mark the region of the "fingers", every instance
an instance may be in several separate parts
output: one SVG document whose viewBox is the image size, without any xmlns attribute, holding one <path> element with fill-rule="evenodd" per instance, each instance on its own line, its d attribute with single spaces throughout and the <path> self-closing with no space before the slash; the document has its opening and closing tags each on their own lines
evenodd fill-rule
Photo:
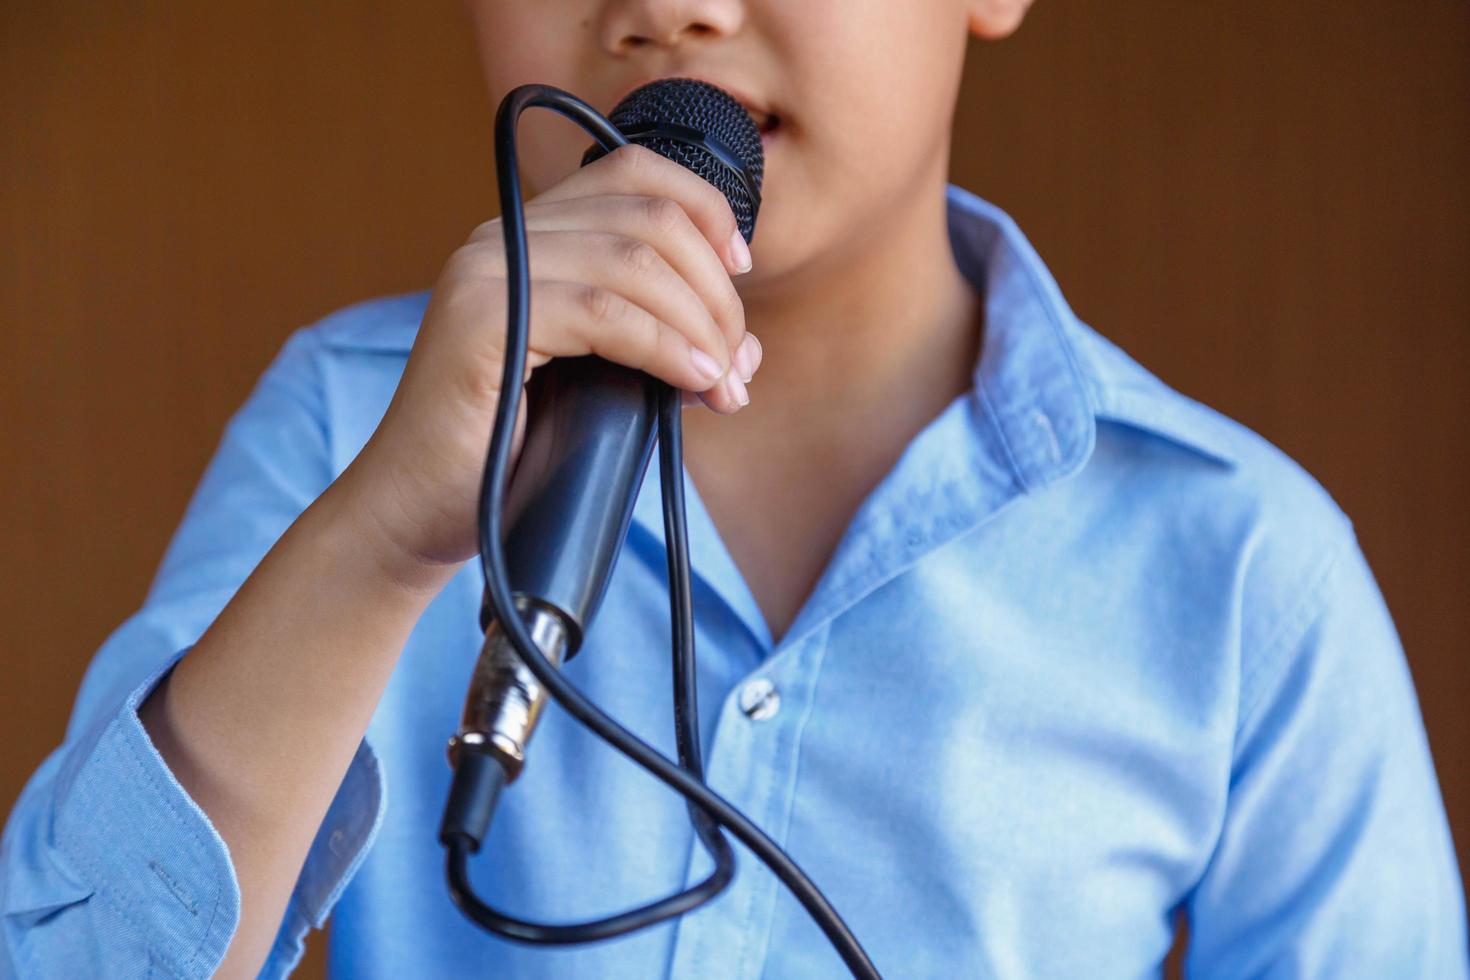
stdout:
<svg viewBox="0 0 1470 980">
<path fill-rule="evenodd" d="M 620 148 L 572 174 L 525 205 L 525 221 L 533 287 L 538 296 L 544 284 L 548 299 L 533 301 L 530 367 L 550 357 L 593 353 L 647 371 L 691 392 L 716 411 L 731 413 L 750 400 L 745 386 L 759 362 L 760 346 L 746 331 L 744 308 L 730 276 L 749 270 L 749 258 L 728 202 L 715 187 L 686 168 L 648 149 L 632 145 Z M 486 264 L 503 266 L 503 238 L 498 219 L 477 227 L 466 248 L 480 253 Z"/>
<path fill-rule="evenodd" d="M 653 245 L 668 264 L 686 282 L 718 324 L 731 351 L 735 350 L 743 339 L 746 328 L 743 305 L 721 257 L 680 203 L 669 197 L 622 194 L 583 199 L 574 199 L 540 204 L 527 211 L 527 228 L 540 231 L 578 230 L 590 227 L 623 237 L 645 241 Z"/>
<path fill-rule="evenodd" d="M 692 348 L 688 360 L 708 368 L 693 379 L 679 380 L 665 376 L 670 383 L 705 394 L 704 401 L 719 412 L 733 412 L 750 400 L 743 382 L 749 375 L 736 364 L 739 342 L 732 348 L 701 297 L 654 246 L 643 240 L 599 231 L 571 230 L 567 231 L 538 231 L 527 235 L 537 279 L 586 283 L 627 302 L 658 322 L 679 331 Z M 619 329 L 633 322 L 633 313 L 617 309 L 612 315 L 583 324 L 588 328 Z M 638 367 L 620 356 L 609 354 L 612 359 Z M 611 300 L 598 295 L 598 304 L 613 305 Z M 736 325 L 741 342 L 746 335 L 742 325 Z M 716 268 L 715 274 L 729 281 L 722 271 Z"/>
<path fill-rule="evenodd" d="M 725 264 L 731 276 L 748 270 L 746 254 L 731 240 L 738 235 L 736 218 L 723 194 L 710 183 L 690 170 L 642 146 L 629 144 L 618 148 L 566 177 L 530 202 L 536 204 L 603 195 L 634 195 L 670 198 L 678 203 Z"/>
<path fill-rule="evenodd" d="M 579 281 L 600 286 L 626 298 L 662 321 L 675 327 L 719 365 L 721 375 L 732 365 L 733 348 L 701 298 L 654 246 L 642 239 L 598 231 L 575 230 L 571 231 L 537 231 L 528 236 L 538 278 Z"/>
<path fill-rule="evenodd" d="M 755 372 L 759 368 L 763 354 L 763 350 L 757 337 L 753 334 L 747 333 L 735 353 L 733 365 L 742 381 L 747 383 L 751 381 Z"/>
<path fill-rule="evenodd" d="M 681 331 L 612 289 L 582 281 L 539 279 L 533 283 L 531 305 L 538 323 L 531 342 L 540 357 L 563 357 L 593 354 L 648 373 L 682 389 L 701 392 L 711 388 L 726 369 Z M 742 405 L 727 389 L 719 388 L 709 392 L 706 403 L 720 412 L 733 413 Z"/>
<path fill-rule="evenodd" d="M 681 203 L 669 197 L 626 194 L 539 201 L 527 210 L 527 228 L 536 231 L 562 231 L 584 235 L 590 228 L 610 234 L 600 249 L 579 238 L 566 243 L 580 248 L 583 258 L 592 257 L 591 274 L 623 276 L 632 288 L 623 291 L 618 281 L 599 279 L 678 327 L 688 317 L 691 324 L 700 318 L 694 302 L 711 317 L 723 336 L 731 358 L 746 338 L 744 306 L 721 257 Z M 730 403 L 743 404 L 749 399 L 742 386 L 749 376 L 737 372 L 735 377 L 722 379 L 718 387 L 728 390 Z M 651 244 L 668 267 L 665 271 L 649 255 L 642 255 L 634 242 Z M 563 267 L 549 273 L 556 278 L 572 278 L 582 273 Z M 650 276 L 637 280 L 639 261 L 648 262 Z M 717 408 L 718 392 L 707 391 L 707 401 Z M 730 362 L 708 347 L 703 348 L 728 367 Z M 669 272 L 683 283 L 671 284 Z M 615 257 L 613 261 L 602 260 L 603 254 Z"/>
</svg>

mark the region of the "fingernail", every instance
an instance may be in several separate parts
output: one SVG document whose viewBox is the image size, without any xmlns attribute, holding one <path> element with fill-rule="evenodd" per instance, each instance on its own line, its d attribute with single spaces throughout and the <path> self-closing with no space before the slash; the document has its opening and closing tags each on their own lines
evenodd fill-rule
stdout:
<svg viewBox="0 0 1470 980">
<path fill-rule="evenodd" d="M 752 266 L 752 259 L 748 246 L 738 228 L 731 235 L 731 254 L 738 272 L 743 273 L 749 271 Z"/>
<path fill-rule="evenodd" d="M 736 351 L 733 359 L 735 367 L 742 381 L 750 382 L 759 365 L 761 351 L 758 339 L 752 333 L 746 333 Z"/>
<path fill-rule="evenodd" d="M 715 359 L 697 348 L 691 348 L 691 361 L 696 371 L 707 381 L 713 381 L 717 379 L 723 374 L 724 370 Z"/>
<path fill-rule="evenodd" d="M 727 377 L 727 383 L 728 389 L 733 399 L 739 406 L 743 407 L 749 403 L 749 397 L 746 388 L 742 381 L 732 372 Z"/>
</svg>

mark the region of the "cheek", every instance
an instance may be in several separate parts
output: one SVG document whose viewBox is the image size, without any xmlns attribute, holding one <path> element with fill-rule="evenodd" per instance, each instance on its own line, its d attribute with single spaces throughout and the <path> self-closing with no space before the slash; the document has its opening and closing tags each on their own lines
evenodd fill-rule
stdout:
<svg viewBox="0 0 1470 980">
<path fill-rule="evenodd" d="M 584 39 L 565 25 L 583 20 L 570 3 L 507 3 L 503 0 L 475 0 L 468 7 L 480 55 L 481 72 L 488 100 L 488 111 L 483 123 L 493 142 L 494 117 L 502 99 L 514 87 L 530 83 L 550 84 L 587 98 L 584 82 L 571 74 L 571 69 L 585 61 Z M 537 107 L 522 114 L 517 125 L 517 154 L 522 184 L 531 195 L 541 192 L 576 169 L 582 152 L 592 141 L 577 125 L 549 110 Z M 514 44 L 506 44 L 504 38 L 517 38 Z"/>
<path fill-rule="evenodd" d="M 594 141 L 579 126 L 549 110 L 533 109 L 522 115 L 518 131 L 517 148 L 521 179 L 528 197 L 537 195 L 564 179 L 579 168 L 582 154 Z"/>
<path fill-rule="evenodd" d="M 781 39 L 777 60 L 790 75 L 790 107 L 796 122 L 786 146 L 772 147 L 771 191 L 779 196 L 788 188 L 843 200 L 844 206 L 891 197 L 920 176 L 928 177 L 947 146 L 956 91 L 965 56 L 967 34 L 964 19 L 946 2 L 895 3 L 891 0 L 808 0 L 765 8 L 778 22 L 769 33 Z"/>
<path fill-rule="evenodd" d="M 862 82 L 847 88 L 828 85 L 832 95 L 824 105 L 806 109 L 806 116 L 789 131 L 781 134 L 769 150 L 757 236 L 751 250 L 758 266 L 770 271 L 791 269 L 823 253 L 838 252 L 862 239 L 885 206 L 902 206 L 930 190 L 938 170 L 943 177 L 951 113 L 943 94 L 937 96 L 925 87 L 899 85 L 870 91 Z"/>
</svg>

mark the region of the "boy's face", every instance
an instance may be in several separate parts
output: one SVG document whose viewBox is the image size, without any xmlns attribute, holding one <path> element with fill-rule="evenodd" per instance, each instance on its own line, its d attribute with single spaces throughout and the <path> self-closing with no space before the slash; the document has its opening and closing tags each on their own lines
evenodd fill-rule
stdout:
<svg viewBox="0 0 1470 980">
<path fill-rule="evenodd" d="M 969 33 L 994 39 L 1017 27 L 1029 0 L 466 0 L 493 105 L 520 83 L 548 83 L 579 96 L 605 115 L 633 88 L 660 76 L 695 76 L 717 84 L 745 102 L 759 124 L 772 113 L 777 125 L 763 136 L 765 158 L 762 203 L 752 247 L 755 268 L 737 282 L 742 289 L 787 275 L 818 258 L 838 258 L 896 208 L 908 208 L 947 174 L 950 125 Z M 534 110 L 521 117 L 517 142 L 521 179 L 530 196 L 550 187 L 575 169 L 591 139 L 574 124 L 550 111 Z"/>
</svg>

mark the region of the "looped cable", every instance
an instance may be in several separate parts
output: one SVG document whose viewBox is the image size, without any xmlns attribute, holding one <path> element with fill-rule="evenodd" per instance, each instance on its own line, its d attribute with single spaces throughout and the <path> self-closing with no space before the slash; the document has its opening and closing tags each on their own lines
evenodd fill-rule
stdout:
<svg viewBox="0 0 1470 980">
<path fill-rule="evenodd" d="M 677 765 L 602 711 L 561 674 L 536 645 L 514 604 L 503 548 L 502 511 L 509 458 L 525 373 L 529 327 L 529 264 L 515 143 L 516 126 L 522 111 L 533 106 L 549 108 L 577 123 L 608 151 L 629 142 L 606 118 L 576 96 L 552 86 L 532 84 L 516 87 L 500 102 L 495 121 L 495 146 L 509 291 L 503 375 L 482 484 L 479 512 L 479 546 L 486 593 L 498 622 L 524 663 L 554 701 L 580 723 L 685 798 L 696 834 L 717 865 L 714 872 L 698 885 L 648 905 L 593 922 L 563 925 L 536 924 L 503 914 L 480 901 L 468 879 L 467 860 L 472 847 L 467 837 L 448 841 L 447 873 L 453 899 L 468 917 L 491 931 L 524 942 L 558 944 L 607 939 L 690 911 L 717 895 L 733 874 L 733 855 L 719 828 L 728 829 L 782 881 L 823 930 L 855 978 L 881 978 L 858 941 L 825 896 L 783 849 L 740 811 L 704 784 L 698 733 L 693 620 L 683 487 L 680 392 L 664 384 L 659 396 L 659 447 L 674 637 L 675 695 L 679 761 Z"/>
</svg>

